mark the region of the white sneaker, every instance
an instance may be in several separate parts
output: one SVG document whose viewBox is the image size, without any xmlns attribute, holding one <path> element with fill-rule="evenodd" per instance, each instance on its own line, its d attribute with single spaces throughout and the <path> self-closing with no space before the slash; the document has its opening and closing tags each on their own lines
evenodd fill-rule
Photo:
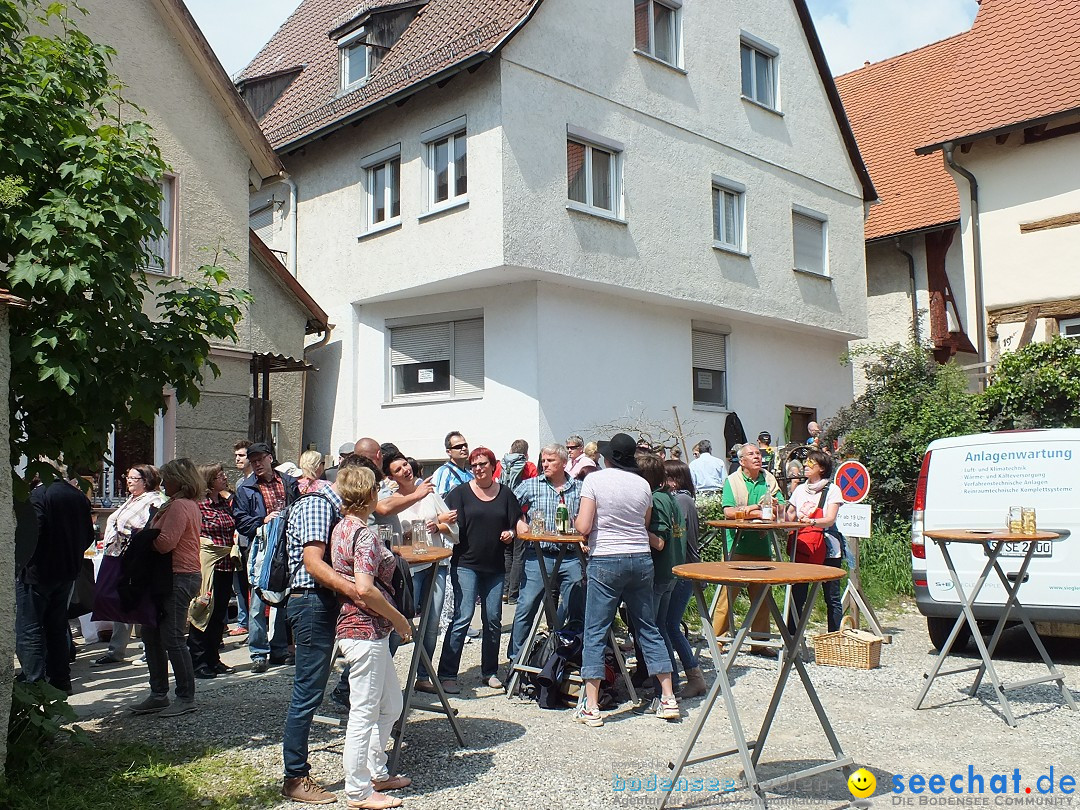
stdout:
<svg viewBox="0 0 1080 810">
<path fill-rule="evenodd" d="M 678 720 L 680 716 L 679 706 L 676 698 L 670 697 L 671 698 L 654 699 L 655 713 L 658 718 L 665 720 Z"/>
<path fill-rule="evenodd" d="M 503 689 L 503 684 L 497 676 L 493 675 L 487 679 L 486 683 L 488 687 L 495 689 Z"/>
<path fill-rule="evenodd" d="M 589 708 L 583 705 L 576 710 L 573 716 L 575 721 L 590 727 L 601 727 L 605 724 L 599 708 Z"/>
</svg>

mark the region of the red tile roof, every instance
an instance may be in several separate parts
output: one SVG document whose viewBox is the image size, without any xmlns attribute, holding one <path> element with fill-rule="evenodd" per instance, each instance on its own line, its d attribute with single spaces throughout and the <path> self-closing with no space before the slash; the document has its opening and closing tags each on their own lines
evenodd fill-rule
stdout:
<svg viewBox="0 0 1080 810">
<path fill-rule="evenodd" d="M 331 30 L 377 7 L 390 4 L 388 0 L 373 0 L 359 5 L 356 0 L 304 0 L 238 78 L 242 82 L 292 68 L 303 68 L 260 122 L 264 131 L 276 150 L 294 146 L 329 127 L 340 125 L 343 120 L 450 70 L 459 69 L 490 56 L 525 23 L 542 0 L 429 0 L 362 87 L 339 96 L 338 48 L 328 35 Z"/>
<path fill-rule="evenodd" d="M 861 153 L 868 166 L 881 203 L 871 206 L 864 232 L 867 240 L 959 220 L 959 205 L 955 183 L 943 166 L 940 154 L 918 156 L 914 150 L 926 142 L 928 133 L 934 125 L 935 112 L 953 55 L 961 46 L 962 34 L 931 45 L 860 69 L 837 78 L 836 82 Z"/>
<path fill-rule="evenodd" d="M 880 196 L 880 204 L 873 207 L 866 225 L 867 240 L 932 227 L 960 219 L 956 186 L 933 149 L 949 141 L 959 142 L 1080 109 L 1080 61 L 1074 56 L 1080 49 L 1080 4 L 1075 0 L 983 0 L 970 31 L 836 78 L 837 84 L 861 151 Z"/>
<path fill-rule="evenodd" d="M 955 59 L 947 83 L 943 102 L 925 144 L 935 146 L 1054 116 L 1080 107 L 1080 4 L 1075 0 L 983 0 L 970 32 L 963 35 L 963 50 Z"/>
</svg>

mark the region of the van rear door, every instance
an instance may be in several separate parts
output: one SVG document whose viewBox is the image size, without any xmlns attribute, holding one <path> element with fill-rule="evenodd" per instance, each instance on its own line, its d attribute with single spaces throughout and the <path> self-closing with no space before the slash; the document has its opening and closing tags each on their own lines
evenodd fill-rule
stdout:
<svg viewBox="0 0 1080 810">
<path fill-rule="evenodd" d="M 1074 609 L 1080 621 L 1080 448 L 1080 430 L 1044 430 L 975 435 L 942 440 L 932 443 L 924 519 L 925 529 L 1004 529 L 1010 505 L 1036 508 L 1038 528 L 1064 534 L 1063 540 L 1039 544 L 1020 597 L 1025 606 Z M 930 596 L 938 602 L 959 602 L 939 548 L 929 539 L 926 543 L 927 584 Z M 970 592 L 986 560 L 982 546 L 953 543 L 948 547 L 965 591 Z M 1004 604 L 1006 590 L 992 571 L 979 597 L 979 603 Z M 1006 574 L 1018 572 L 1026 546 L 1022 544 L 1009 545 L 1000 561 Z"/>
</svg>

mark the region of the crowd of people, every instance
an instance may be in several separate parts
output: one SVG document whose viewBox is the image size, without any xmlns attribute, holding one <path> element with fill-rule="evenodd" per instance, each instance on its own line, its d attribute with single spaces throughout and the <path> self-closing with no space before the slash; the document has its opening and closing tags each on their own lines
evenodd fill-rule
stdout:
<svg viewBox="0 0 1080 810">
<path fill-rule="evenodd" d="M 106 520 L 104 558 L 123 558 L 144 544 L 166 562 L 166 584 L 154 596 L 155 612 L 140 627 L 151 690 L 131 711 L 168 717 L 195 711 L 195 682 L 233 672 L 219 657 L 225 635 L 246 635 L 253 673 L 278 665 L 296 666 L 283 735 L 283 796 L 305 803 L 333 803 L 337 798 L 312 778 L 307 746 L 312 721 L 326 690 L 336 648 L 348 664 L 333 694 L 350 707 L 344 750 L 345 792 L 350 808 L 384 808 L 402 803 L 388 792 L 410 785 L 409 777 L 388 774 L 385 748 L 403 699 L 392 657 L 399 645 L 412 642 L 414 616 L 403 616 L 395 605 L 393 546 L 426 532 L 429 541 L 453 550 L 448 560 L 413 567 L 413 586 L 417 594 L 433 587 L 433 615 L 448 614 L 435 673 L 419 669 L 414 689 L 460 694 L 461 661 L 476 609 L 480 607 L 481 686 L 500 690 L 523 647 L 545 595 L 539 556 L 550 571 L 561 545 L 523 540 L 541 520 L 547 533 L 556 533 L 563 509 L 587 550 L 586 565 L 575 555 L 566 556 L 552 585 L 560 627 L 581 633 L 584 695 L 572 717 L 590 728 L 604 725 L 599 695 L 612 625 L 621 606 L 637 651 L 638 679 L 654 691 L 642 709 L 666 721 L 680 718 L 679 698 L 705 694 L 705 677 L 680 624 L 693 591 L 671 571 L 681 563 L 701 561 L 696 494 L 719 491 L 726 516 L 758 516 L 765 503 L 780 503 L 788 518 L 807 524 L 797 535 L 792 558 L 839 566 L 824 531 L 835 521 L 840 497 L 828 484 L 832 458 L 814 446 L 805 458 L 805 481 L 786 493 L 762 462 L 769 435 L 737 448 L 735 471 L 713 455 L 710 441 L 699 441 L 689 464 L 621 433 L 596 443 L 575 435 L 543 447 L 533 465 L 526 442 L 518 439 L 500 460 L 488 447 L 472 447 L 458 430 L 443 439 L 447 460 L 429 474 L 395 445 L 366 438 L 344 445 L 328 469 L 320 452 L 308 450 L 295 463 L 279 463 L 268 443 L 241 440 L 233 448 L 240 478 L 232 488 L 221 464 L 197 465 L 182 457 L 161 467 L 138 463 L 126 472 L 127 499 Z M 59 474 L 31 496 L 38 516 L 39 548 L 19 573 L 19 656 L 26 680 L 45 680 L 70 691 L 67 639 L 61 644 L 55 604 L 91 541 L 89 500 Z M 247 577 L 271 523 L 283 517 L 291 587 L 285 605 L 272 610 Z M 92 663 L 101 668 L 125 661 L 136 615 L 115 617 L 109 649 Z M 768 533 L 749 531 L 727 538 L 731 559 L 770 559 Z M 713 619 L 718 632 L 726 630 L 731 603 L 726 588 Z M 430 620 L 422 643 L 433 662 L 441 624 Z M 504 658 L 501 648 L 503 603 L 515 609 Z M 839 594 L 826 588 L 830 629 L 839 621 Z M 228 631 L 228 607 L 235 592 L 238 627 Z M 753 636 L 769 634 L 767 614 Z M 775 656 L 774 648 L 762 645 L 750 652 Z M 795 592 L 796 609 L 802 611 L 806 593 Z M 169 697 L 168 667 L 174 678 L 174 700 Z"/>
</svg>

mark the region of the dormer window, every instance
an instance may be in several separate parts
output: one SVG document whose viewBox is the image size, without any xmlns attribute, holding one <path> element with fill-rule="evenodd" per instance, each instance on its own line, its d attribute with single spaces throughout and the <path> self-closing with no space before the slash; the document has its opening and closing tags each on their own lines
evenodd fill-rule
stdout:
<svg viewBox="0 0 1080 810">
<path fill-rule="evenodd" d="M 340 89 L 345 89 L 366 81 L 371 75 L 381 60 L 386 48 L 368 43 L 366 28 L 360 28 L 348 37 L 342 40 L 339 45 L 341 72 Z"/>
</svg>

